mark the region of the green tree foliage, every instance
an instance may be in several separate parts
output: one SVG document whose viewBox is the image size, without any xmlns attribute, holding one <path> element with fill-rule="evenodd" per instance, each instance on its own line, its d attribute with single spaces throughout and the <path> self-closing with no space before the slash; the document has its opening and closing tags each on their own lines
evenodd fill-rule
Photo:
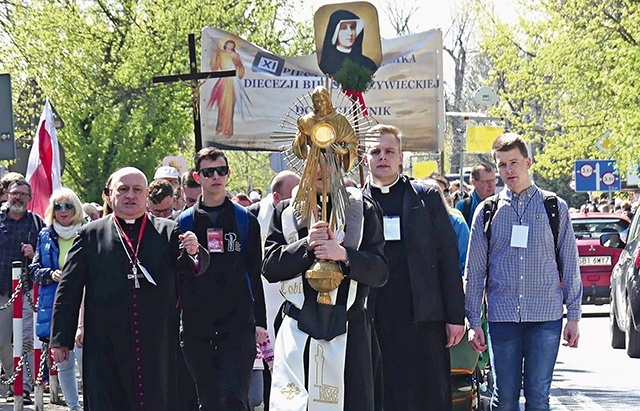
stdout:
<svg viewBox="0 0 640 411">
<path fill-rule="evenodd" d="M 234 193 L 238 193 L 243 192 L 247 194 L 252 190 L 257 188 L 261 190 L 263 194 L 266 194 L 270 188 L 271 180 L 275 173 L 271 170 L 269 160 L 269 154 L 259 152 L 235 151 L 228 151 L 224 153 L 228 159 L 230 168 L 232 169 L 232 175 L 227 186 L 228 190 Z"/>
<path fill-rule="evenodd" d="M 640 101 L 638 90 L 640 82 L 640 3 L 628 0 L 537 0 L 522 3 L 523 16 L 517 24 L 509 25 L 491 19 L 493 24 L 484 25 L 482 48 L 493 64 L 489 82 L 500 92 L 502 104 L 494 113 L 508 117 L 511 130 L 524 135 L 534 146 L 536 153 L 535 171 L 548 181 L 556 181 L 560 187 L 570 181 L 574 160 L 585 158 L 615 158 L 624 174 L 628 164 L 638 163 L 639 158 L 637 140 L 640 130 Z M 594 144 L 608 129 L 611 133 L 614 148 L 609 154 L 601 153 Z"/>
<path fill-rule="evenodd" d="M 292 52 L 308 51 L 313 38 L 299 39 L 298 32 L 308 35 L 310 23 L 294 25 L 287 16 L 288 9 L 296 5 L 282 0 L 225 0 L 210 2 L 187 0 L 116 0 L 112 1 L 96 0 L 81 1 L 67 0 L 8 0 L 0 3 L 0 71 L 11 73 L 15 91 L 23 89 L 31 78 L 35 79 L 65 121 L 65 128 L 59 131 L 58 137 L 65 150 L 67 161 L 63 183 L 72 188 L 85 200 L 97 200 L 101 189 L 110 173 L 124 165 L 137 166 L 150 176 L 165 155 L 183 155 L 191 162 L 194 144 L 193 133 L 191 91 L 187 84 L 152 85 L 152 76 L 187 72 L 189 68 L 187 42 L 188 33 L 199 33 L 204 26 L 218 27 L 238 35 L 277 53 L 288 53 L 290 43 Z M 32 135 L 35 130 L 22 130 L 23 137 Z M 254 169 L 246 172 L 264 174 L 266 170 Z M 235 180 L 247 178 L 236 173 Z"/>
</svg>

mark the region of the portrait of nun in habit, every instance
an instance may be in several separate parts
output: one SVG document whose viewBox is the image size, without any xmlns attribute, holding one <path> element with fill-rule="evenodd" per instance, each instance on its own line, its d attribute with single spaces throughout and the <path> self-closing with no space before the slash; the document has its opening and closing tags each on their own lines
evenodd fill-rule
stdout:
<svg viewBox="0 0 640 411">
<path fill-rule="evenodd" d="M 378 67 L 374 60 L 362 54 L 365 21 L 352 12 L 347 10 L 337 10 L 331 14 L 327 27 L 324 39 L 319 67 L 325 74 L 332 75 L 336 74 L 342 67 L 344 60 L 347 58 L 372 72 L 376 71 Z"/>
</svg>

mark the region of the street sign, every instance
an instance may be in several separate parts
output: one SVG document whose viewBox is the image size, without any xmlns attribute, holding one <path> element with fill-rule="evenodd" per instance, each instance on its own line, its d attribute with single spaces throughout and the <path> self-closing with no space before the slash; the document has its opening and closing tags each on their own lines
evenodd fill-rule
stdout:
<svg viewBox="0 0 640 411">
<path fill-rule="evenodd" d="M 575 192 L 605 191 L 619 191 L 621 188 L 621 182 L 620 177 L 616 170 L 615 164 L 615 160 L 577 160 L 574 167 L 575 177 Z"/>
<path fill-rule="evenodd" d="M 614 144 L 611 136 L 611 132 L 612 131 L 608 130 L 603 133 L 603 135 L 595 142 L 595 146 L 601 151 L 606 154 L 611 152 Z"/>
<path fill-rule="evenodd" d="M 284 170 L 288 170 L 289 168 L 286 161 L 285 156 L 280 152 L 273 152 L 269 154 L 270 162 L 270 166 L 273 171 L 277 173 Z"/>
</svg>

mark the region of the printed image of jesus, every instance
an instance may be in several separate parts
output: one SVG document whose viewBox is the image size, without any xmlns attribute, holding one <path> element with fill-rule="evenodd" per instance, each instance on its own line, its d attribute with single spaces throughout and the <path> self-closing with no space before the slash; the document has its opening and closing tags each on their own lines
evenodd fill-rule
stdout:
<svg viewBox="0 0 640 411">
<path fill-rule="evenodd" d="M 244 119 L 243 105 L 244 93 L 240 80 L 244 77 L 245 71 L 240 56 L 236 50 L 236 42 L 232 40 L 226 40 L 223 45 L 222 49 L 218 49 L 211 59 L 210 67 L 212 71 L 227 70 L 236 70 L 236 77 L 230 77 L 218 78 L 212 90 L 207 106 L 210 109 L 218 107 L 216 134 L 221 134 L 230 139 L 233 134 L 233 130 L 235 109 L 237 108 Z"/>
</svg>

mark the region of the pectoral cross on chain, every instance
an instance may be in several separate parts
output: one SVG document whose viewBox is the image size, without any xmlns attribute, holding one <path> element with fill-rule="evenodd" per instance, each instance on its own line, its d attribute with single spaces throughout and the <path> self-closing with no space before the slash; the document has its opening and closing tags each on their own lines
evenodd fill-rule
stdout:
<svg viewBox="0 0 640 411">
<path fill-rule="evenodd" d="M 143 274 L 139 274 L 138 271 L 136 264 L 134 264 L 132 268 L 132 273 L 128 274 L 127 278 L 131 280 L 134 280 L 134 287 L 137 289 L 141 288 L 140 287 L 139 278 L 143 278 Z"/>
</svg>

